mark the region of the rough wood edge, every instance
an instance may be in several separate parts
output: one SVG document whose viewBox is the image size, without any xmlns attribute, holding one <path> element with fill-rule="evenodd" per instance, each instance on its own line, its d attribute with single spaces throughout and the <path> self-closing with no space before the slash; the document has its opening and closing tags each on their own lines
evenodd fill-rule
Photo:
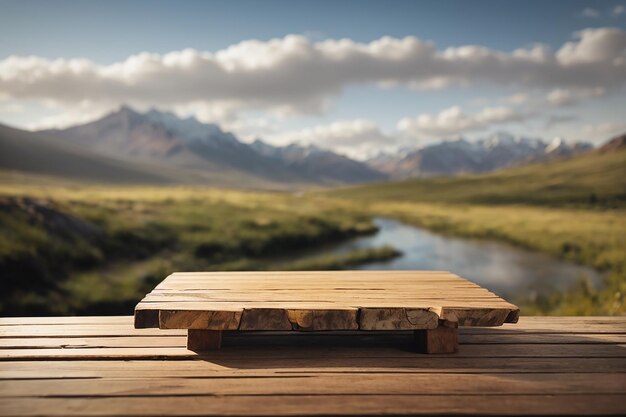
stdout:
<svg viewBox="0 0 626 417">
<path fill-rule="evenodd" d="M 273 309 L 251 308 L 249 309 L 244 309 L 239 326 L 239 330 L 245 331 L 248 330 L 263 330 L 286 331 L 290 331 L 294 329 L 285 309 Z"/>
<path fill-rule="evenodd" d="M 460 326 L 473 327 L 473 326 L 486 327 L 495 327 L 500 326 L 505 323 L 516 323 L 519 318 L 519 310 L 514 305 L 513 308 L 480 308 L 458 307 L 443 307 L 440 316 L 440 320 L 455 322 Z"/>
<path fill-rule="evenodd" d="M 159 310 L 159 329 L 187 329 L 210 330 L 238 330 L 243 310 L 225 311 L 184 310 L 183 310 Z"/>
<path fill-rule="evenodd" d="M 255 308 L 227 311 L 183 310 L 171 310 L 155 308 L 141 302 L 135 307 L 134 318 L 134 327 L 138 329 L 147 328 L 180 329 L 236 330 L 309 331 L 336 330 L 364 330 L 369 331 L 429 329 L 437 327 L 438 320 L 456 322 L 460 326 L 482 326 L 489 327 L 500 326 L 505 323 L 518 323 L 520 310 L 511 304 L 512 308 L 478 308 L 456 307 L 408 308 L 365 308 L 343 309 L 305 309 Z"/>
<path fill-rule="evenodd" d="M 189 329 L 187 336 L 187 349 L 193 351 L 217 350 L 221 348 L 223 333 L 221 330 L 209 330 Z"/>
<path fill-rule="evenodd" d="M 138 304 L 134 312 L 134 328 L 138 329 L 155 328 L 159 328 L 159 310 L 142 309 Z"/>
<path fill-rule="evenodd" d="M 432 309 L 418 308 L 360 308 L 359 313 L 358 322 L 360 330 L 376 331 L 387 330 L 408 330 L 436 328 L 438 326 L 439 316 L 437 312 Z"/>
<path fill-rule="evenodd" d="M 505 323 L 518 323 L 520 315 L 520 309 L 518 308 L 511 310 L 507 316 L 506 320 L 505 318 Z"/>
<path fill-rule="evenodd" d="M 329 309 L 309 310 L 291 309 L 287 310 L 287 316 L 293 330 L 300 331 L 344 330 L 359 330 L 358 316 L 359 310 L 355 308 L 353 309 Z"/>
</svg>

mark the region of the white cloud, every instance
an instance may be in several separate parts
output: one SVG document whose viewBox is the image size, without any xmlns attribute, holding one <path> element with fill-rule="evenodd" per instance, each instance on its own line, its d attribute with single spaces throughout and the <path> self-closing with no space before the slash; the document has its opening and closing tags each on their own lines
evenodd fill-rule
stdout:
<svg viewBox="0 0 626 417">
<path fill-rule="evenodd" d="M 226 125 L 239 121 L 238 113 L 239 103 L 233 102 L 216 102 L 192 101 L 191 102 L 178 104 L 171 106 L 165 106 L 163 110 L 170 109 L 180 117 L 185 117 L 194 116 L 200 121 L 206 123 L 216 123 Z"/>
<path fill-rule="evenodd" d="M 580 14 L 582 17 L 593 18 L 597 18 L 600 16 L 600 12 L 598 10 L 591 8 L 586 8 L 582 10 Z"/>
<path fill-rule="evenodd" d="M 602 96 L 606 94 L 606 89 L 599 87 L 598 88 L 573 90 L 560 88 L 553 90 L 546 95 L 546 100 L 550 105 L 558 107 L 572 105 L 577 103 L 583 99 Z"/>
<path fill-rule="evenodd" d="M 200 115 L 204 111 L 206 118 L 232 116 L 244 109 L 258 109 L 286 115 L 296 112 L 319 113 L 325 111 L 331 98 L 339 94 L 345 86 L 358 84 L 403 85 L 418 89 L 440 89 L 455 85 L 493 85 L 540 89 L 620 89 L 626 82 L 626 32 L 618 28 L 584 29 L 553 54 L 544 45 L 521 49 L 508 53 L 471 45 L 437 50 L 434 44 L 414 37 L 398 38 L 384 37 L 369 43 L 360 43 L 347 39 L 313 42 L 300 34 L 267 41 L 248 40 L 213 53 L 188 49 L 165 54 L 141 53 L 109 65 L 100 65 L 85 58 L 52 60 L 33 56 L 11 56 L 0 61 L 0 95 L 15 100 L 46 100 L 58 106 L 71 107 L 88 100 L 100 106 L 112 106 L 126 103 L 140 107 L 156 104 L 165 107 L 195 107 Z"/>
<path fill-rule="evenodd" d="M 8 102 L 4 102 L 0 101 L 0 113 L 19 113 L 23 112 L 26 108 L 22 105 L 17 103 Z"/>
<path fill-rule="evenodd" d="M 595 143 L 602 142 L 616 135 L 624 133 L 626 130 L 626 122 L 603 122 L 605 123 L 594 124 L 590 124 L 583 127 L 582 132 L 585 138 L 592 141 L 597 142 Z"/>
<path fill-rule="evenodd" d="M 442 137 L 459 135 L 476 131 L 482 131 L 494 126 L 510 123 L 523 121 L 533 116 L 531 113 L 517 112 L 510 108 L 506 107 L 494 107 L 486 108 L 475 114 L 467 114 L 458 106 L 454 106 L 435 114 L 422 114 L 412 118 L 404 118 L 399 121 L 397 125 L 398 130 L 411 136 L 415 137 L 426 136 L 443 138 Z"/>
<path fill-rule="evenodd" d="M 600 67 L 595 69 L 599 71 L 594 74 L 596 77 L 609 76 L 612 72 L 611 68 L 617 72 L 612 74 L 621 78 L 621 83 L 625 82 L 624 77 L 626 66 L 626 32 L 622 30 L 614 28 L 604 28 L 600 29 L 585 29 L 575 34 L 577 40 L 565 43 L 556 53 L 556 58 L 563 68 L 574 67 L 589 70 L 597 64 L 603 62 L 607 67 L 607 71 L 604 75 Z M 596 79 L 597 84 L 602 81 Z M 566 70 L 563 75 L 567 74 Z"/>
<path fill-rule="evenodd" d="M 239 139 L 246 143 L 250 143 L 259 138 L 264 138 L 268 136 L 275 135 L 280 131 L 275 119 L 261 116 L 259 117 L 254 117 L 240 118 L 232 122 L 219 125 L 225 130 L 230 131 L 235 133 Z"/>
<path fill-rule="evenodd" d="M 93 102 L 87 100 L 66 106 L 60 106 L 56 103 L 47 101 L 42 101 L 43 107 L 46 110 L 41 117 L 25 125 L 24 127 L 31 130 L 36 130 L 60 128 L 86 123 L 98 119 L 115 110 L 118 106 L 114 104 Z"/>
<path fill-rule="evenodd" d="M 100 118 L 105 115 L 108 111 L 99 111 L 82 112 L 61 112 L 49 116 L 45 116 L 25 127 L 31 130 L 37 130 L 61 128 L 87 123 Z"/>
<path fill-rule="evenodd" d="M 397 138 L 382 132 L 378 126 L 372 121 L 363 119 L 354 119 L 356 120 L 339 121 L 326 125 L 322 125 L 268 136 L 264 139 L 276 145 L 284 145 L 295 142 L 307 145 L 312 144 L 338 152 L 357 159 L 363 159 L 381 150 L 391 148 L 397 145 Z"/>
<path fill-rule="evenodd" d="M 614 7 L 611 13 L 612 16 L 617 17 L 621 15 L 626 14 L 626 6 L 622 5 L 618 5 Z"/>
</svg>

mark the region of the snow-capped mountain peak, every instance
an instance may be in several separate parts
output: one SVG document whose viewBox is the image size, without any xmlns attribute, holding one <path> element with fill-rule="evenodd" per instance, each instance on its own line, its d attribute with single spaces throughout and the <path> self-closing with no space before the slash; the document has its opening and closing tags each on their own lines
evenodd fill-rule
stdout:
<svg viewBox="0 0 626 417">
<path fill-rule="evenodd" d="M 470 142 L 464 139 L 446 141 L 424 147 L 406 155 L 378 157 L 369 160 L 370 165 L 394 177 L 401 178 L 420 176 L 445 175 L 452 175 L 460 173 L 481 173 L 520 164 L 545 160 L 549 158 L 564 157 L 578 154 L 592 149 L 592 145 L 585 143 L 579 143 L 569 144 L 561 138 L 556 138 L 549 145 L 537 138 L 516 137 L 508 133 L 500 132 L 481 139 Z"/>
<path fill-rule="evenodd" d="M 555 137 L 545 148 L 545 153 L 547 154 L 552 152 L 562 147 L 563 146 L 565 146 L 564 141 L 563 139 L 559 137 Z"/>
<path fill-rule="evenodd" d="M 506 146 L 514 144 L 516 140 L 514 136 L 508 133 L 504 132 L 496 132 L 483 140 L 485 146 L 491 148 L 497 146 Z"/>
<path fill-rule="evenodd" d="M 170 131 L 176 135 L 190 142 L 197 141 L 221 141 L 232 142 L 237 140 L 232 135 L 222 131 L 219 125 L 199 122 L 195 117 L 180 118 L 172 112 L 164 112 L 153 108 L 142 115 L 152 122 L 164 125 Z"/>
</svg>

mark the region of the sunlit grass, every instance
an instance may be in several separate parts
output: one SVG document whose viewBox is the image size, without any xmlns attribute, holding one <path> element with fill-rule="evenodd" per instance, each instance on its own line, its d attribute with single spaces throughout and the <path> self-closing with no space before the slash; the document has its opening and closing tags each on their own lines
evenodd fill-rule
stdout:
<svg viewBox="0 0 626 417">
<path fill-rule="evenodd" d="M 626 202 L 626 150 L 607 153 L 594 153 L 554 163 L 535 164 L 512 169 L 508 169 L 484 175 L 472 175 L 423 179 L 418 179 L 345 188 L 331 191 L 332 195 L 353 200 L 401 201 L 427 203 L 452 203 L 490 205 L 520 204 L 559 207 L 611 208 L 623 206 Z"/>
<path fill-rule="evenodd" d="M 290 251 L 375 231 L 369 215 L 346 210 L 343 205 L 330 202 L 322 205 L 315 201 L 287 194 L 181 187 L 90 186 L 86 188 L 73 185 L 46 183 L 45 187 L 27 182 L 20 185 L 0 182 L 0 198 L 5 197 L 6 212 L 0 212 L 0 225 L 4 233 L 0 237 L 0 265 L 4 289 L 0 307 L 3 314 L 129 314 L 138 300 L 168 274 L 177 270 L 220 270 L 265 268 L 267 263 L 259 264 L 258 259 L 288 255 Z M 348 259 L 327 261 L 328 267 L 340 267 L 342 263 L 364 262 L 379 253 L 359 254 Z M 43 216 L 30 206 L 41 204 L 51 212 Z M 81 235 L 83 228 L 94 232 L 88 235 Z M 276 267 L 291 268 L 288 264 Z"/>
<path fill-rule="evenodd" d="M 626 286 L 626 150 L 601 155 L 597 153 L 552 164 L 535 165 L 479 176 L 411 180 L 389 184 L 371 185 L 334 190 L 314 194 L 320 198 L 326 197 L 343 201 L 346 209 L 359 210 L 365 214 L 387 216 L 442 233 L 461 236 L 501 240 L 595 268 L 606 273 L 606 289 L 597 291 L 583 283 L 574 287 L 569 292 L 559 293 L 525 306 L 526 313 L 575 314 L 623 314 L 626 310 L 624 303 Z"/>
<path fill-rule="evenodd" d="M 0 211 L 0 264 L 4 271 L 0 312 L 19 314 L 129 314 L 135 302 L 166 275 L 175 270 L 316 269 L 341 269 L 372 261 L 385 260 L 397 255 L 393 248 L 377 248 L 303 261 L 272 261 L 272 257 L 285 259 L 292 250 L 374 231 L 371 216 L 386 216 L 445 234 L 500 240 L 586 265 L 607 273 L 606 288 L 598 292 L 582 281 L 569 291 L 529 302 L 521 299 L 524 314 L 624 314 L 624 295 L 626 291 L 626 158 L 626 152 L 575 159 L 554 165 L 528 167 L 482 176 L 418 180 L 302 194 L 261 192 L 200 187 L 141 187 L 70 183 L 13 174 L 0 174 L 0 197 L 27 197 L 41 200 L 78 223 L 73 226 L 92 225 L 99 233 L 87 236 L 60 228 L 53 229 L 40 219 L 19 211 Z"/>
</svg>

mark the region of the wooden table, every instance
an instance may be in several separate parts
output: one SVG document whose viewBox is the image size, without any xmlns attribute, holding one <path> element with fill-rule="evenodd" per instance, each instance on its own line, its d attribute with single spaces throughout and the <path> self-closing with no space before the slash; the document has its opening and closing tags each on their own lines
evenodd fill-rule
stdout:
<svg viewBox="0 0 626 417">
<path fill-rule="evenodd" d="M 429 414 L 462 415 L 517 415 L 626 414 L 626 317 L 522 317 L 518 324 L 491 328 L 463 328 L 459 330 L 460 347 L 457 355 L 426 355 L 414 353 L 409 332 L 333 332 L 313 333 L 291 332 L 281 335 L 247 332 L 225 332 L 224 349 L 199 355 L 186 349 L 186 330 L 133 329 L 133 317 L 51 317 L 47 318 L 0 318 L 0 416 L 73 416 L 316 415 L 402 415 Z"/>
<path fill-rule="evenodd" d="M 452 353 L 458 350 L 458 326 L 495 326 L 517 322 L 520 313 L 518 308 L 478 285 L 449 272 L 427 271 L 320 271 L 316 272 L 200 272 L 171 274 L 138 304 L 135 310 L 135 328 L 188 329 L 188 349 L 196 351 L 220 348 L 224 330 L 253 331 L 314 331 L 365 330 L 369 331 L 414 330 L 418 349 L 426 353 Z"/>
</svg>

